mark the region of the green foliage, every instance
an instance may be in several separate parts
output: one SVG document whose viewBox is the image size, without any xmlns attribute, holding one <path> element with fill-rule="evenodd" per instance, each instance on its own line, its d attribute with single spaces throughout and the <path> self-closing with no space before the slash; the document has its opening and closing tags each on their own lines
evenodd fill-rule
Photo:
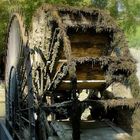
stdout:
<svg viewBox="0 0 140 140">
<path fill-rule="evenodd" d="M 22 11 L 25 15 L 26 19 L 25 17 L 27 27 L 29 27 L 31 22 L 31 18 L 35 10 L 40 6 L 45 3 L 53 4 L 57 4 L 70 5 L 79 5 L 83 2 L 82 1 L 84 2 L 86 0 L 10 0 L 11 6 L 10 5 L 11 9 L 16 9 L 18 7 L 20 9 L 22 9 Z"/>
<path fill-rule="evenodd" d="M 128 41 L 129 47 L 134 48 L 140 48 L 140 26 L 137 26 L 136 28 L 136 32 L 137 33 L 128 35 L 128 37 L 129 43 Z"/>
<path fill-rule="evenodd" d="M 3 52 L 4 45 L 5 47 L 6 45 L 6 40 L 7 26 L 9 19 L 9 12 L 7 6 L 7 2 L 5 1 L 0 1 L 0 56 Z"/>
<path fill-rule="evenodd" d="M 137 21 L 137 17 L 139 17 L 140 15 L 139 10 L 140 6 L 140 2 L 139 2 L 136 0 L 128 0 L 130 1 L 126 0 L 123 0 L 123 3 L 124 11 L 122 11 L 118 17 L 118 19 L 120 26 L 124 29 L 127 34 L 134 33 L 136 32 Z"/>
<path fill-rule="evenodd" d="M 101 9 L 105 9 L 107 7 L 108 1 L 109 0 L 92 0 L 94 6 Z"/>
<path fill-rule="evenodd" d="M 110 13 L 112 17 L 114 17 L 120 26 L 127 34 L 134 33 L 136 32 L 137 20 L 139 16 L 140 18 L 140 0 L 93 0 L 93 5 L 101 9 L 107 9 Z"/>
</svg>

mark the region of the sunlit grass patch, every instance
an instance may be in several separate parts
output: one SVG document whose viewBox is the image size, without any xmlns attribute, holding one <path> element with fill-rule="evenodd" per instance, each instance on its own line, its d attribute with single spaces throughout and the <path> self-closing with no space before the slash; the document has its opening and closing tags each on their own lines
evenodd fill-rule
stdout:
<svg viewBox="0 0 140 140">
<path fill-rule="evenodd" d="M 132 35 L 128 35 L 128 41 L 129 47 L 134 48 L 139 48 L 140 50 L 140 27 L 139 25 L 136 29 L 136 33 Z"/>
</svg>

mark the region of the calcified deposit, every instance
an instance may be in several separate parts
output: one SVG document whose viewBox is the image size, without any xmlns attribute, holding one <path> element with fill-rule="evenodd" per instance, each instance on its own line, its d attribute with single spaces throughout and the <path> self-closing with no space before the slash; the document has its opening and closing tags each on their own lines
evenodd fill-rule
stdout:
<svg viewBox="0 0 140 140">
<path fill-rule="evenodd" d="M 25 138 L 24 132 L 28 132 L 30 139 L 38 139 L 45 140 L 51 137 L 56 137 L 62 135 L 55 131 L 58 126 L 57 121 L 70 120 L 72 131 L 71 137 L 75 140 L 80 140 L 80 121 L 81 115 L 85 108 L 90 106 L 91 114 L 91 119 L 100 120 L 104 118 L 108 118 L 121 126 L 125 126 L 127 131 L 131 131 L 131 119 L 135 106 L 139 106 L 139 102 L 132 99 L 118 99 L 113 96 L 109 96 L 112 94 L 105 89 L 114 82 L 119 82 L 123 84 L 128 80 L 129 76 L 135 72 L 135 61 L 130 54 L 123 34 L 110 16 L 103 11 L 96 9 L 81 9 L 73 7 L 42 5 L 34 14 L 32 18 L 32 26 L 27 36 L 23 20 L 23 19 L 19 14 L 14 13 L 11 19 L 9 29 L 9 34 L 7 52 L 6 72 L 7 110 L 7 125 L 13 129 L 16 137 Z M 78 100 L 78 96 L 83 89 L 85 89 L 91 94 L 83 101 Z M 100 93 L 100 97 L 96 96 L 96 93 Z"/>
</svg>

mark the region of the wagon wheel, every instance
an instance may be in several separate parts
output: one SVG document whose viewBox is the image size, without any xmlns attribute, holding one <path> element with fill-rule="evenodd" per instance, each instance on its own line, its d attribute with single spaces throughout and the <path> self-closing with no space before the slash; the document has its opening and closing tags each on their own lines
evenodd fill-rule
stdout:
<svg viewBox="0 0 140 140">
<path fill-rule="evenodd" d="M 60 36 L 60 30 L 57 24 L 58 23 L 55 23 L 53 18 L 50 13 L 51 11 L 47 12 L 43 10 L 41 10 L 33 17 L 32 33 L 30 37 L 30 47 L 33 49 L 31 57 L 33 62 L 33 86 L 37 101 L 38 115 L 39 132 L 39 138 L 42 139 L 47 139 L 47 136 L 52 135 L 52 133 L 50 130 L 48 121 L 56 120 L 57 118 L 55 112 L 51 113 L 46 111 L 44 114 L 44 111 L 40 108 L 42 108 L 44 104 L 45 106 L 49 107 L 53 104 L 57 102 L 62 102 L 66 100 L 66 98 L 67 94 L 59 94 L 58 92 L 67 92 L 65 91 L 57 91 L 56 88 L 52 88 L 53 86 L 53 81 L 55 81 L 55 75 L 57 78 L 57 74 L 59 74 L 59 72 L 55 71 L 56 64 L 57 58 L 58 58 L 60 54 L 58 54 L 58 49 L 60 49 L 61 40 L 62 40 Z M 58 93 L 60 98 L 58 99 L 57 97 Z M 43 134 L 45 136 L 42 138 Z M 65 99 L 63 96 L 65 95 Z M 68 96 L 67 99 L 68 101 Z"/>
<path fill-rule="evenodd" d="M 34 17 L 35 21 L 33 22 L 32 33 L 30 37 L 29 43 L 32 50 L 31 58 L 33 63 L 32 65 L 33 81 L 33 88 L 36 101 L 37 117 L 36 126 L 38 129 L 37 133 L 38 137 L 39 140 L 47 140 L 50 135 L 53 135 L 49 123 L 47 119 L 47 115 L 45 111 L 41 108 L 45 105 L 49 105 L 48 104 L 51 100 L 51 99 L 47 94 L 46 96 L 46 92 L 50 83 L 50 78 L 47 72 L 48 68 L 47 60 L 48 60 L 50 54 L 49 53 L 49 48 L 51 37 L 51 33 L 52 35 L 51 29 L 47 26 L 44 13 L 43 12 L 39 13 L 39 17 L 37 16 Z"/>
<path fill-rule="evenodd" d="M 9 31 L 8 45 L 7 49 L 6 74 L 5 81 L 6 79 L 6 114 L 7 118 L 6 119 L 7 123 L 14 131 L 13 135 L 19 139 L 26 139 L 27 136 L 30 140 L 35 139 L 35 128 L 34 113 L 33 102 L 32 81 L 31 69 L 30 56 L 30 52 L 28 47 L 27 46 L 27 37 L 25 34 L 25 28 L 24 28 L 22 19 L 19 15 L 19 14 L 14 13 L 12 17 L 10 22 Z"/>
</svg>

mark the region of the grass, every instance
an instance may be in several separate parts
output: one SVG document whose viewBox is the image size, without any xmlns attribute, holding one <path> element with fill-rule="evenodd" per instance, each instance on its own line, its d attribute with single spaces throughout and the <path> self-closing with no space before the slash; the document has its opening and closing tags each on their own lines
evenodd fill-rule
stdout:
<svg viewBox="0 0 140 140">
<path fill-rule="evenodd" d="M 131 35 L 130 34 L 128 35 L 127 36 L 129 42 L 128 43 L 129 47 L 132 48 L 139 48 L 140 50 L 140 25 L 136 27 L 136 33 Z"/>
</svg>

